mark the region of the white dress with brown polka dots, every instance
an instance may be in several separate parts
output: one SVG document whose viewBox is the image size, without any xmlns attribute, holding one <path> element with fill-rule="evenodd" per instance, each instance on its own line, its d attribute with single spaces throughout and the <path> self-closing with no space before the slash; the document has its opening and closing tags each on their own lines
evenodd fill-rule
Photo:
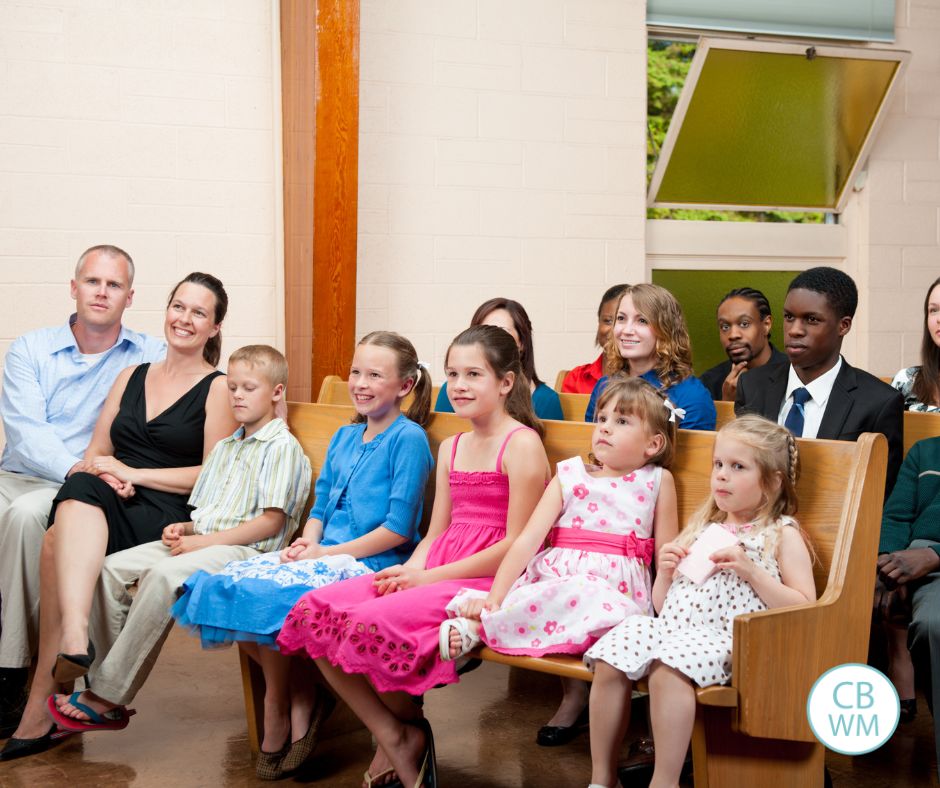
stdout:
<svg viewBox="0 0 940 788">
<path fill-rule="evenodd" d="M 595 659 L 605 661 L 634 680 L 645 677 L 653 660 L 658 660 L 686 675 L 701 687 L 726 683 L 731 679 L 733 619 L 740 614 L 764 610 L 766 606 L 749 583 L 730 570 L 720 570 L 698 586 L 678 572 L 669 589 L 660 615 L 656 618 L 632 615 L 607 633 L 585 653 L 585 662 L 592 670 Z M 779 527 L 797 524 L 792 518 L 784 517 L 773 526 L 765 527 L 754 533 L 749 527 L 739 528 L 736 533 L 748 557 L 779 580 L 780 574 L 776 558 L 764 555 L 764 542 L 777 536 Z"/>
</svg>

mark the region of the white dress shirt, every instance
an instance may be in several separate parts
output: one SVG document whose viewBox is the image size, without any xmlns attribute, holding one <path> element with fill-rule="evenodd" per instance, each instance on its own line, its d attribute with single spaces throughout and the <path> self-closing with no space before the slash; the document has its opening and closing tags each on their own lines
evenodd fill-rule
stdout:
<svg viewBox="0 0 940 788">
<path fill-rule="evenodd" d="M 784 425 L 788 414 L 793 405 L 793 393 L 796 389 L 803 388 L 807 389 L 811 397 L 804 405 L 804 426 L 802 434 L 802 438 L 816 438 L 833 386 L 843 363 L 841 355 L 836 364 L 828 371 L 808 384 L 804 384 L 799 378 L 792 365 L 790 365 L 786 392 L 778 417 L 778 424 Z"/>
</svg>

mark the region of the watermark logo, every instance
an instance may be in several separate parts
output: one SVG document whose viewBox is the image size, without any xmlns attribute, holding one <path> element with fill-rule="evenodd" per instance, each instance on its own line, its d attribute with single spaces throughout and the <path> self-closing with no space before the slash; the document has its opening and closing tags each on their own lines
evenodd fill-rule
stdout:
<svg viewBox="0 0 940 788">
<path fill-rule="evenodd" d="M 898 694 L 890 680 L 880 671 L 863 664 L 848 663 L 830 669 L 817 680 L 810 691 L 807 703 L 807 719 L 816 738 L 830 750 L 847 755 L 858 755 L 873 751 L 883 745 L 892 735 L 898 724 L 900 709 Z"/>
</svg>

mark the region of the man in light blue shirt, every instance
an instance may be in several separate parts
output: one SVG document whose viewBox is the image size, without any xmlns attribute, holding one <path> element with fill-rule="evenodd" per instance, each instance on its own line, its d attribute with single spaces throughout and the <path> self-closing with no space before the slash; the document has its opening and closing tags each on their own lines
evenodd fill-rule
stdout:
<svg viewBox="0 0 940 788">
<path fill-rule="evenodd" d="M 165 342 L 125 328 L 121 323 L 125 308 L 132 304 L 134 268 L 130 255 L 115 246 L 92 246 L 79 257 L 70 287 L 77 310 L 64 325 L 36 330 L 15 339 L 5 357 L 0 413 L 6 439 L 0 463 L 0 737 L 7 735 L 6 728 L 15 725 L 25 693 L 27 672 L 38 637 L 39 554 L 53 497 L 67 476 L 79 469 L 102 405 L 119 371 L 131 365 L 160 360 L 165 354 Z"/>
</svg>

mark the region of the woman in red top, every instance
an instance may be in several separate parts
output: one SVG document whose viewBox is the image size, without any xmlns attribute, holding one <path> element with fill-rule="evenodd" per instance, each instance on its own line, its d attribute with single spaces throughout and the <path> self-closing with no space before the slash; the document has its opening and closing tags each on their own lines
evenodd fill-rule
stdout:
<svg viewBox="0 0 940 788">
<path fill-rule="evenodd" d="M 590 394 L 598 380 L 604 376 L 604 354 L 603 350 L 612 329 L 619 301 L 628 285 L 620 284 L 611 287 L 605 292 L 598 308 L 598 324 L 596 336 L 596 345 L 602 348 L 602 352 L 594 362 L 576 367 L 570 370 L 563 380 L 562 393 L 583 393 Z"/>
</svg>

